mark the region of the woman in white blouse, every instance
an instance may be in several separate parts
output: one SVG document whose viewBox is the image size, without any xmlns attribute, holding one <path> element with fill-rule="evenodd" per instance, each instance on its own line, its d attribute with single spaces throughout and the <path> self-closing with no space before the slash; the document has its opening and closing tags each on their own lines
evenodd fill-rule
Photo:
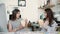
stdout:
<svg viewBox="0 0 60 34">
<path fill-rule="evenodd" d="M 56 31 L 57 23 L 55 22 L 52 10 L 50 8 L 46 8 L 45 11 L 44 16 L 45 14 L 45 19 L 42 21 L 41 19 L 39 22 L 42 28 L 46 30 L 44 30 L 43 31 L 47 30 L 46 31 L 48 32 L 55 32 Z M 41 25 L 41 23 L 42 23 L 42 24 Z"/>
</svg>

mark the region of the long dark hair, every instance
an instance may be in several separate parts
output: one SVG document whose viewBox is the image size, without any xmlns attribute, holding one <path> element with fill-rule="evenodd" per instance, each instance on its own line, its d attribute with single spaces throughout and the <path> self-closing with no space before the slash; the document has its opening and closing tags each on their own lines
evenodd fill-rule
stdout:
<svg viewBox="0 0 60 34">
<path fill-rule="evenodd" d="M 21 11 L 18 9 L 14 9 L 12 12 L 12 14 L 10 18 L 10 20 L 14 20 L 12 21 L 16 20 L 16 14 Z"/>
<path fill-rule="evenodd" d="M 51 26 L 53 22 L 54 19 L 53 12 L 50 8 L 46 8 L 45 11 L 47 15 L 46 18 L 47 19 L 49 20 L 49 26 Z"/>
</svg>

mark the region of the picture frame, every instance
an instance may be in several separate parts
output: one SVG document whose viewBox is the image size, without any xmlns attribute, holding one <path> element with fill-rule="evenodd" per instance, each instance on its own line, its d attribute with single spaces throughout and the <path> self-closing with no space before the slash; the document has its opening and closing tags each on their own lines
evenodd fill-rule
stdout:
<svg viewBox="0 0 60 34">
<path fill-rule="evenodd" d="M 26 5 L 26 0 L 18 0 L 18 6 L 25 7 Z"/>
</svg>

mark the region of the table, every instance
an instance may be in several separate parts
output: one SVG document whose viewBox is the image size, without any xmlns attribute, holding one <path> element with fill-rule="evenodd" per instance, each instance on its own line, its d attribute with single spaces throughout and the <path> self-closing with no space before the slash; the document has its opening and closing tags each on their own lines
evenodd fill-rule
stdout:
<svg viewBox="0 0 60 34">
<path fill-rule="evenodd" d="M 36 31 L 34 32 L 30 31 L 26 31 L 24 32 L 1 32 L 0 34 L 58 34 L 58 32 L 49 33 L 47 32 L 42 32 Z"/>
</svg>

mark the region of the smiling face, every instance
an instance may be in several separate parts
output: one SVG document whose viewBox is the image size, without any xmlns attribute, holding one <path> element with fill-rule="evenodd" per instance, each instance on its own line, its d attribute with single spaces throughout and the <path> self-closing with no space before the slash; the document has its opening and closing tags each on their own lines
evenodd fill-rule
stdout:
<svg viewBox="0 0 60 34">
<path fill-rule="evenodd" d="M 17 18 L 21 17 L 20 16 L 20 12 L 17 12 L 16 17 Z"/>
<path fill-rule="evenodd" d="M 47 17 L 47 13 L 45 11 L 44 13 L 45 19 Z"/>
</svg>

